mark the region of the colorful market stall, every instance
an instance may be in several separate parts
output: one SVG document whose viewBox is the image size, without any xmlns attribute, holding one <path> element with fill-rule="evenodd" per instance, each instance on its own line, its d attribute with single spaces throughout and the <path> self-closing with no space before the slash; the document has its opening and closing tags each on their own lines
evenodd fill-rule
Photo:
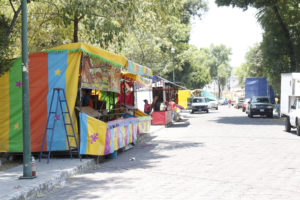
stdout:
<svg viewBox="0 0 300 200">
<path fill-rule="evenodd" d="M 66 94 L 66 99 L 70 108 L 72 119 L 77 137 L 78 139 L 78 129 L 76 121 L 74 109 L 78 84 L 78 76 L 82 51 L 70 51 L 67 50 L 58 52 L 40 52 L 29 55 L 29 93 L 30 115 L 31 152 L 37 152 L 41 151 L 42 143 L 47 121 L 50 105 L 50 103 L 54 88 L 62 88 Z M 13 64 L 9 71 L 0 77 L 0 100 L 1 104 L 0 127 L 0 152 L 23 152 L 22 98 L 22 84 L 23 86 L 21 59 L 19 58 L 13 61 Z M 56 134 L 53 135 L 53 140 L 52 151 L 63 151 L 67 150 L 67 140 L 63 122 L 61 116 L 52 116 L 51 121 L 56 119 Z M 43 150 L 48 150 L 49 148 L 51 137 L 47 134 L 46 143 Z M 74 138 L 70 144 L 75 145 Z M 71 119 L 66 119 L 68 123 Z M 68 127 L 67 132 L 71 131 Z"/>
<path fill-rule="evenodd" d="M 80 154 L 99 155 L 105 155 L 123 146 L 136 140 L 138 122 L 138 118 L 121 119 L 116 119 L 114 112 L 113 119 L 110 122 L 108 117 L 102 116 L 104 121 L 95 118 L 99 112 L 93 108 L 98 106 L 99 101 L 91 105 L 90 109 L 81 105 L 83 96 L 80 89 L 88 89 L 92 91 L 101 90 L 101 95 L 102 99 L 112 99 L 113 94 L 120 91 L 120 85 L 118 81 L 121 79 L 121 68 L 124 68 L 128 62 L 126 58 L 112 53 L 96 47 L 81 43 L 74 43 L 56 47 L 45 51 L 29 55 L 29 86 L 30 118 L 31 148 L 32 152 L 37 152 L 41 151 L 42 143 L 50 107 L 50 103 L 54 88 L 60 88 L 64 90 L 66 94 L 66 98 L 72 119 L 66 118 L 66 123 L 73 123 L 76 134 L 76 138 L 79 139 L 78 130 L 77 119 L 79 119 L 80 129 Z M 1 104 L 0 127 L 0 152 L 23 152 L 22 129 L 22 74 L 21 59 L 16 59 L 9 71 L 0 77 L 0 100 Z M 47 130 L 46 142 L 42 151 L 48 151 L 50 142 L 53 142 L 51 151 L 64 151 L 68 150 L 67 139 L 67 134 L 71 131 L 69 127 L 66 134 L 63 117 L 58 115 L 49 119 L 56 122 L 56 131 L 51 141 L 52 135 Z M 102 105 L 106 107 L 112 107 L 111 101 L 102 101 Z M 79 118 L 76 117 L 75 106 L 79 112 Z M 66 112 L 66 104 L 61 111 Z M 71 145 L 74 145 L 75 141 L 71 140 Z M 88 116 L 91 113 L 94 117 Z M 58 105 L 55 101 L 53 105 Z"/>
<path fill-rule="evenodd" d="M 154 97 L 158 97 L 158 99 L 154 107 L 154 111 L 152 114 L 152 124 L 155 125 L 167 125 L 171 123 L 172 121 L 171 115 L 171 111 L 167 109 L 168 107 L 168 102 L 172 100 L 173 99 L 177 105 L 179 102 L 179 92 L 181 88 L 181 90 L 185 90 L 187 89 L 183 87 L 165 79 L 161 77 L 157 76 L 153 76 L 152 81 L 153 79 L 153 95 Z M 180 105 L 181 108 L 185 108 L 184 107 Z"/>
<path fill-rule="evenodd" d="M 152 114 L 152 125 L 167 125 L 171 123 L 172 121 L 171 115 L 172 115 L 170 110 L 167 109 L 168 100 L 170 100 L 170 97 L 167 97 L 166 86 L 166 80 L 158 76 L 153 76 L 152 81 L 153 79 L 153 88 L 152 86 L 153 94 L 153 98 L 155 97 L 158 99 L 157 100 L 154 106 Z"/>
<path fill-rule="evenodd" d="M 118 104 L 118 100 L 122 99 L 121 91 L 125 90 L 126 85 L 124 84 L 122 89 L 121 78 L 121 69 L 127 66 L 127 60 L 121 63 L 116 63 L 109 60 L 105 61 L 90 55 L 84 55 L 82 59 L 80 90 L 84 95 L 79 95 L 82 97 L 91 100 L 92 98 L 92 103 L 84 104 L 85 100 L 82 100 L 79 108 L 80 134 L 80 155 L 95 155 L 97 156 L 110 154 L 115 152 L 119 149 L 124 147 L 130 143 L 134 143 L 137 138 L 139 119 L 133 115 L 133 112 L 125 109 L 124 105 Z M 123 97 L 127 94 L 124 92 Z"/>
<path fill-rule="evenodd" d="M 144 66 L 139 65 L 131 61 L 128 61 L 128 69 L 124 72 L 122 73 L 122 77 L 124 81 L 122 85 L 127 85 L 123 91 L 121 89 L 121 96 L 120 103 L 124 102 L 125 107 L 126 106 L 133 106 L 134 108 L 134 116 L 139 118 L 139 122 L 137 131 L 137 134 L 144 133 L 146 133 L 150 131 L 150 126 L 152 118 L 148 115 L 146 113 L 142 112 L 143 108 L 139 110 L 138 104 L 142 101 L 143 103 L 144 97 L 142 100 L 139 95 L 138 95 L 140 91 L 149 90 L 151 91 L 152 81 L 152 79 L 147 78 L 151 76 L 152 76 L 152 70 Z M 132 93 L 133 95 L 130 94 Z"/>
</svg>

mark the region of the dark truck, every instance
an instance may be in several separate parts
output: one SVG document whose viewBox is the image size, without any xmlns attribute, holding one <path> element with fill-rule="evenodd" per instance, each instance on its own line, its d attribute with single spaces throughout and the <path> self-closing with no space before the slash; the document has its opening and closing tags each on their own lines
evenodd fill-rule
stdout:
<svg viewBox="0 0 300 200">
<path fill-rule="evenodd" d="M 248 113 L 248 117 L 252 118 L 255 115 L 266 116 L 270 118 L 273 118 L 273 104 L 270 102 L 269 97 L 265 96 L 253 96 L 248 103 L 248 104 L 246 111 L 247 115 Z"/>
</svg>

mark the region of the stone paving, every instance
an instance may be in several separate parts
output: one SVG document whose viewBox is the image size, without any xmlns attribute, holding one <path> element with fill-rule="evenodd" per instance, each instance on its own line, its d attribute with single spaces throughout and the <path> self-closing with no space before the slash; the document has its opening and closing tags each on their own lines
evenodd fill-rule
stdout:
<svg viewBox="0 0 300 200">
<path fill-rule="evenodd" d="M 181 199 L 226 200 L 300 200 L 300 138 L 293 133 L 284 132 L 283 122 L 278 119 L 256 118 L 250 119 L 240 110 L 221 106 L 218 111 L 213 111 L 207 114 L 186 114 L 191 124 L 185 123 L 176 124 L 172 127 L 162 130 L 151 135 L 146 142 L 130 150 L 119 155 L 117 159 L 106 161 L 87 173 L 68 179 L 64 187 L 54 191 L 42 199 L 126 199 L 130 200 L 141 199 Z"/>
</svg>

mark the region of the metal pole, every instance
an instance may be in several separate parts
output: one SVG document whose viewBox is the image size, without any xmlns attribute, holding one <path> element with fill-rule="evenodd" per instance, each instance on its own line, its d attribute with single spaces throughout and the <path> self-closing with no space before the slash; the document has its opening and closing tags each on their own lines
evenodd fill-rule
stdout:
<svg viewBox="0 0 300 200">
<path fill-rule="evenodd" d="M 31 149 L 30 128 L 30 120 L 29 99 L 29 91 L 28 70 L 28 55 L 27 34 L 27 0 L 22 0 L 22 79 L 23 83 L 22 92 L 23 102 L 22 100 L 23 112 L 23 175 L 21 178 L 25 179 L 29 179 L 33 178 L 32 173 L 31 153 Z"/>
<path fill-rule="evenodd" d="M 173 52 L 172 56 L 173 70 L 173 83 L 175 83 L 175 70 L 174 67 L 175 69 L 174 64 L 174 54 Z"/>
</svg>

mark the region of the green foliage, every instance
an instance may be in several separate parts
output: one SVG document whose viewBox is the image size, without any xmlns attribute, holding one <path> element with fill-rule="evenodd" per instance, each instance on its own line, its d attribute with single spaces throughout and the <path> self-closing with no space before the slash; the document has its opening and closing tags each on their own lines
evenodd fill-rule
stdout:
<svg viewBox="0 0 300 200">
<path fill-rule="evenodd" d="M 238 68 L 235 69 L 235 72 L 234 72 L 238 79 L 239 83 L 243 88 L 244 86 L 244 84 L 245 78 L 250 77 L 266 77 L 267 75 L 265 71 L 266 70 L 264 66 L 265 66 L 263 62 L 263 57 L 260 45 L 258 44 L 256 44 L 247 52 L 245 57 L 246 61 L 246 62 L 241 64 Z"/>
<path fill-rule="evenodd" d="M 231 74 L 232 68 L 229 64 L 231 52 L 231 48 L 229 48 L 224 45 L 216 45 L 212 44 L 209 49 L 209 56 L 210 56 L 208 65 L 211 78 L 217 82 L 218 88 L 218 96 L 220 97 L 221 92 L 224 88 Z"/>
<path fill-rule="evenodd" d="M 11 57 L 11 53 L 9 50 L 10 41 L 8 40 L 6 36 L 8 28 L 9 28 L 9 23 L 5 16 L 1 15 L 0 16 L 0 47 L 1 45 L 0 52 L 0 75 L 1 75 L 9 69 L 9 61 Z"/>
<path fill-rule="evenodd" d="M 258 9 L 257 17 L 264 30 L 262 43 L 258 47 L 254 47 L 259 54 L 259 62 L 255 65 L 251 60 L 247 60 L 243 67 L 247 66 L 248 70 L 247 75 L 251 75 L 255 77 L 262 76 L 268 77 L 269 83 L 270 81 L 277 93 L 280 89 L 280 74 L 290 72 L 300 72 L 300 11 L 300 5 L 298 0 L 224 0 L 216 0 L 215 2 L 220 6 L 235 6 L 246 9 L 250 6 Z M 241 75 L 240 69 L 236 72 Z M 253 60 L 256 58 L 251 56 Z M 250 71 L 254 71 L 253 75 Z"/>
<path fill-rule="evenodd" d="M 30 53 L 39 51 L 59 45 L 76 41 L 83 42 L 98 46 L 123 55 L 138 63 L 152 68 L 155 74 L 162 76 L 172 81 L 172 70 L 175 69 L 176 81 L 181 83 L 192 88 L 192 81 L 200 88 L 209 81 L 210 77 L 208 68 L 199 57 L 204 57 L 198 49 L 188 44 L 191 25 L 189 20 L 193 17 L 200 17 L 207 9 L 206 0 L 133 0 L 129 1 L 117 0 L 91 0 L 87 1 L 73 0 L 35 0 L 28 4 L 28 35 L 29 49 Z M 14 40 L 10 47 L 15 54 L 8 57 L 20 56 L 21 44 L 21 20 L 19 16 L 13 28 L 11 35 Z M 0 0 L 3 6 L 0 9 L 4 13 L 5 17 L 9 22 L 13 17 L 13 10 L 8 0 Z M 19 1 L 12 1 L 15 7 L 20 6 Z M 174 56 L 170 51 L 173 46 L 176 50 Z"/>
</svg>

